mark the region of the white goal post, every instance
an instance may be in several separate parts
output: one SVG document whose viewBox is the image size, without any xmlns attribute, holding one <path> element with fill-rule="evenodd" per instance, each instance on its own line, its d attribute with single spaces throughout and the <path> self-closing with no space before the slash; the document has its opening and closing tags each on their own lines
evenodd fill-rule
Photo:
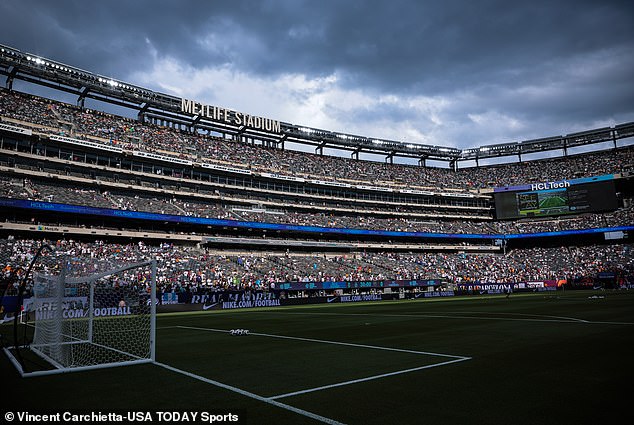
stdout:
<svg viewBox="0 0 634 425">
<path fill-rule="evenodd" d="M 34 319 L 33 341 L 29 346 L 30 351 L 45 361 L 44 370 L 26 371 L 11 349 L 5 348 L 5 352 L 23 377 L 53 374 L 155 362 L 156 324 L 156 259 L 122 266 L 101 272 L 95 269 L 104 269 L 103 264 L 98 267 L 77 261 L 73 265 L 66 257 L 57 275 L 35 274 L 33 281 L 33 296 L 23 303 L 25 311 Z M 107 263 L 106 267 L 112 267 L 112 263 Z"/>
</svg>

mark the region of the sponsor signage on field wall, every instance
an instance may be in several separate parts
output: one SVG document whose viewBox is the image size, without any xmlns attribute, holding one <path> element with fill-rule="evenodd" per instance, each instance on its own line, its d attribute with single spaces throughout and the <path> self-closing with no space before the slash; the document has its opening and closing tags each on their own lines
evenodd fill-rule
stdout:
<svg viewBox="0 0 634 425">
<path fill-rule="evenodd" d="M 452 297 L 456 295 L 476 295 L 505 293 L 509 291 L 516 292 L 555 291 L 560 285 L 565 284 L 566 280 L 545 280 L 508 283 L 465 283 L 457 284 L 455 290 L 396 291 L 385 293 L 338 294 L 336 290 L 326 294 L 314 291 L 308 296 L 300 296 L 298 290 L 276 290 L 272 291 L 250 290 L 216 290 L 210 289 L 198 291 L 194 293 L 188 291 L 157 294 L 157 312 L 193 311 L 227 309 L 237 309 L 294 305 L 341 303 L 370 302 L 389 300 Z M 57 299 L 35 299 L 31 297 L 24 300 L 24 311 L 36 313 L 38 319 L 52 318 L 58 304 Z M 67 318 L 80 318 L 89 316 L 87 297 L 65 297 L 62 302 L 62 317 Z M 136 308 L 126 305 L 111 306 L 102 302 L 93 311 L 93 317 L 127 316 L 135 314 Z M 5 314 L 15 311 L 17 296 L 4 296 L 2 304 Z M 149 296 L 145 302 L 150 303 Z M 580 282 L 575 283 L 578 287 Z"/>
<path fill-rule="evenodd" d="M 556 290 L 558 286 L 567 282 L 564 280 L 546 280 L 542 281 L 534 281 L 510 283 L 465 283 L 457 284 L 458 293 L 471 295 L 476 294 L 496 294 L 517 291 L 521 291 L 525 292 L 530 291 L 547 291 Z"/>
<path fill-rule="evenodd" d="M 30 297 L 23 300 L 23 310 L 28 313 L 34 312 L 37 320 L 53 319 L 58 312 L 59 304 L 58 300 L 54 298 L 41 298 L 37 299 Z M 63 297 L 61 304 L 61 315 L 63 319 L 86 318 L 90 316 L 89 306 L 87 297 L 84 296 L 80 297 Z M 99 306 L 93 308 L 93 317 L 101 317 L 124 316 L 133 314 L 131 307 L 126 304 L 114 306 Z"/>
<path fill-rule="evenodd" d="M 553 280 L 538 281 L 506 283 L 480 283 L 458 284 L 456 290 L 408 292 L 345 294 L 338 294 L 334 290 L 332 294 L 309 296 L 298 296 L 298 289 L 263 291 L 242 290 L 238 291 L 209 291 L 194 293 L 189 292 L 173 293 L 163 293 L 159 301 L 158 312 L 253 308 L 260 307 L 273 307 L 293 305 L 368 302 L 403 299 L 438 298 L 465 295 L 500 294 L 508 291 L 517 292 L 549 291 L 556 290 L 560 282 Z M 441 282 L 434 279 L 428 282 Z"/>
<path fill-rule="evenodd" d="M 403 297 L 412 298 L 409 293 L 402 296 L 398 293 L 382 294 L 352 294 L 321 296 L 301 297 L 292 296 L 284 291 L 266 292 L 256 291 L 218 291 L 205 294 L 188 295 L 184 294 L 178 294 L 179 301 L 157 306 L 157 312 L 196 311 L 227 309 L 244 309 L 262 307 L 276 307 L 294 305 L 321 304 L 369 302 L 398 299 Z M 162 300 L 172 297 L 172 294 L 163 294 Z"/>
<path fill-rule="evenodd" d="M 392 293 L 335 294 L 303 297 L 297 296 L 292 292 L 282 291 L 211 291 L 203 294 L 181 293 L 166 293 L 162 295 L 157 311 L 162 312 L 210 310 L 227 309 L 238 309 L 262 307 L 273 307 L 295 305 L 343 303 L 374 302 L 389 300 L 442 297 L 454 296 L 454 291 L 430 291 L 415 293 L 411 292 L 405 293 L 396 292 Z"/>
</svg>

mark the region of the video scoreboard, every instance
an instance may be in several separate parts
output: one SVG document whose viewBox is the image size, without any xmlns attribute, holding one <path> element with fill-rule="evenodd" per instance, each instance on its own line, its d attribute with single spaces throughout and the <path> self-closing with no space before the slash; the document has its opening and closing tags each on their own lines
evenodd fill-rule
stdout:
<svg viewBox="0 0 634 425">
<path fill-rule="evenodd" d="M 498 219 L 557 216 L 567 214 L 579 214 L 589 212 L 598 212 L 609 211 L 617 209 L 618 205 L 614 180 L 612 175 L 589 178 L 566 180 L 500 188 L 496 188 L 494 194 L 496 213 Z"/>
</svg>

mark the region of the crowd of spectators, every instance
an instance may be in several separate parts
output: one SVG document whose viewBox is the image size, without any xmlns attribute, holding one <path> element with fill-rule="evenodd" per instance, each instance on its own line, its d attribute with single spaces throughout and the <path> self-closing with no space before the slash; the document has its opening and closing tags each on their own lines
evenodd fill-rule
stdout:
<svg viewBox="0 0 634 425">
<path fill-rule="evenodd" d="M 124 245 L 98 241 L 91 243 L 69 240 L 47 241 L 10 239 L 0 241 L 0 268 L 5 274 L 15 269 L 27 267 L 42 242 L 46 242 L 55 249 L 53 254 L 45 252 L 44 259 L 38 262 L 37 270 L 46 265 L 46 272 L 55 274 L 60 263 L 54 259 L 64 256 L 77 259 L 74 263 L 84 268 L 79 272 L 88 273 L 95 269 L 104 270 L 100 263 L 123 265 L 153 258 L 157 259 L 157 283 L 163 292 L 194 290 L 204 288 L 220 290 L 253 289 L 268 290 L 283 282 L 365 281 L 371 280 L 440 279 L 449 283 L 503 283 L 565 279 L 596 278 L 599 273 L 608 272 L 627 277 L 634 274 L 634 246 L 630 244 L 616 245 L 600 245 L 569 247 L 515 249 L 505 254 L 436 253 L 397 253 L 391 252 L 347 254 L 343 255 L 307 254 L 299 255 L 266 253 L 234 254 L 219 254 L 199 248 L 179 246 L 167 243 L 151 246 L 141 242 Z"/>
<path fill-rule="evenodd" d="M 483 167 L 470 167 L 453 171 L 449 169 L 398 164 L 390 164 L 286 150 L 267 148 L 246 143 L 125 118 L 16 92 L 0 89 L 0 116 L 38 125 L 39 131 L 70 136 L 141 151 L 156 152 L 181 158 L 224 163 L 233 167 L 251 169 L 298 177 L 345 181 L 354 183 L 419 188 L 449 188 L 476 190 L 481 188 L 513 185 L 616 173 L 634 170 L 634 149 L 578 155 L 561 158 Z"/>
</svg>

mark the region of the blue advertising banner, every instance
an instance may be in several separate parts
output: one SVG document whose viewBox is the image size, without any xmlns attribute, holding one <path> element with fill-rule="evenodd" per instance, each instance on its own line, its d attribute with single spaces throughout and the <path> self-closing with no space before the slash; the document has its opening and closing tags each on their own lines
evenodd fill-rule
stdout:
<svg viewBox="0 0 634 425">
<path fill-rule="evenodd" d="M 576 235 L 623 231 L 634 231 L 634 225 L 613 227 L 547 232 L 512 234 L 462 234 L 419 232 L 410 232 L 324 227 L 230 220 L 144 212 L 103 208 L 66 204 L 5 198 L 0 196 L 0 207 L 17 208 L 83 215 L 92 215 L 177 223 L 185 223 L 209 226 L 216 226 L 290 231 L 329 234 L 400 237 L 411 238 L 426 238 L 468 240 L 478 239 L 483 240 L 511 239 Z"/>
</svg>

